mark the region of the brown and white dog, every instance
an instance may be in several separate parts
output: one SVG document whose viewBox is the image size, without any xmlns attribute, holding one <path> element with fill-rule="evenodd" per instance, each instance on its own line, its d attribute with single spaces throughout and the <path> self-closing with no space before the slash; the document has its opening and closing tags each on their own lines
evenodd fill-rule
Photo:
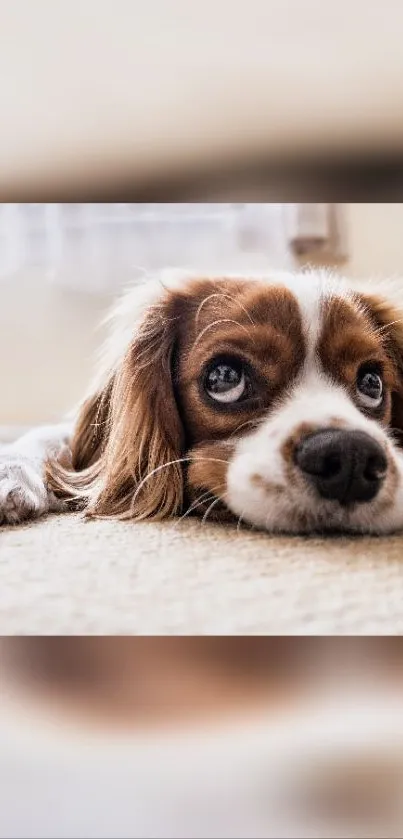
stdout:
<svg viewBox="0 0 403 839">
<path fill-rule="evenodd" d="M 360 289 L 321 270 L 294 274 L 258 276 L 198 276 L 183 272 L 168 272 L 125 294 L 110 318 L 111 332 L 100 361 L 97 378 L 72 424 L 31 432 L 0 454 L 0 522 L 8 524 L 39 516 L 51 510 L 83 506 L 88 516 L 133 519 L 167 518 L 193 512 L 211 518 L 232 518 L 271 531 L 302 532 L 333 531 L 386 533 L 403 527 L 403 453 L 399 447 L 403 426 L 403 312 L 393 287 Z"/>
</svg>

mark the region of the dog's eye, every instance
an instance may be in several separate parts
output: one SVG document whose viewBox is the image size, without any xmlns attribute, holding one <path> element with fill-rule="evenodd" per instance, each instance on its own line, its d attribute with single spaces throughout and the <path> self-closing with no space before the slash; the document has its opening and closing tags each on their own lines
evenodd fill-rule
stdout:
<svg viewBox="0 0 403 839">
<path fill-rule="evenodd" d="M 204 383 L 204 387 L 209 397 L 220 403 L 232 403 L 240 401 L 245 395 L 247 390 L 247 377 L 242 362 L 236 359 L 221 359 L 211 363 L 206 372 Z"/>
<path fill-rule="evenodd" d="M 374 365 L 364 365 L 359 371 L 357 377 L 357 392 L 360 403 L 364 406 L 370 408 L 374 408 L 379 407 L 383 399 L 383 383 L 381 373 L 378 367 Z"/>
</svg>

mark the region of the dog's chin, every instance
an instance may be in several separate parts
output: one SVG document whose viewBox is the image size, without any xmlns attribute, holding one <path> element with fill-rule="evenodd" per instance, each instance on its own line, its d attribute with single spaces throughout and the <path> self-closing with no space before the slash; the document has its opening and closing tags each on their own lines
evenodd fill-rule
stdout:
<svg viewBox="0 0 403 839">
<path fill-rule="evenodd" d="M 273 495 L 260 489 L 251 493 L 242 491 L 239 486 L 235 492 L 233 487 L 227 487 L 227 491 L 219 498 L 211 491 L 207 501 L 205 488 L 189 487 L 188 502 L 186 515 L 191 514 L 202 519 L 204 523 L 226 523 L 243 530 L 251 529 L 279 535 L 314 536 L 348 535 L 353 536 L 386 536 L 403 530 L 403 510 L 399 514 L 397 499 L 392 497 L 387 487 L 372 501 L 344 506 L 335 501 L 321 499 L 308 487 L 294 488 L 289 492 L 283 485 L 281 493 L 277 490 Z"/>
<path fill-rule="evenodd" d="M 342 507 L 334 502 L 313 503 L 310 507 L 302 507 L 291 500 L 283 499 L 281 512 L 275 502 L 263 506 L 256 504 L 253 509 L 240 512 L 236 509 L 229 510 L 232 520 L 254 529 L 280 535 L 307 536 L 317 536 L 366 535 L 379 536 L 402 530 L 403 525 L 398 526 L 391 515 L 392 509 L 380 511 L 378 502 L 372 502 Z"/>
</svg>

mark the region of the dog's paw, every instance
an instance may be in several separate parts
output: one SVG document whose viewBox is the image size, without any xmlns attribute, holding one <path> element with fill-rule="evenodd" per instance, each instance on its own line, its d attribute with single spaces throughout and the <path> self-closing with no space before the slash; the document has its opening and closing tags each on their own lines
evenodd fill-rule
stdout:
<svg viewBox="0 0 403 839">
<path fill-rule="evenodd" d="M 0 525 L 17 524 L 26 520 L 37 518 L 49 512 L 61 509 L 61 504 L 47 488 L 42 475 L 42 465 L 36 461 L 19 455 L 3 454 L 0 458 Z"/>
</svg>

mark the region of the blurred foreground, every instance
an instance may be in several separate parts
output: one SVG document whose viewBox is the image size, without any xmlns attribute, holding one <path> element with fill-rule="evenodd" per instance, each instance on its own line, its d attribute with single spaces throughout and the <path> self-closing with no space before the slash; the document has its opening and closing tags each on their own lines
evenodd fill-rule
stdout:
<svg viewBox="0 0 403 839">
<path fill-rule="evenodd" d="M 403 7 L 399 0 L 373 0 L 370 6 L 363 0 L 327 2 L 316 0 L 250 0 L 233 4 L 229 0 L 194 2 L 187 0 L 114 0 L 40 0 L 3 0 L 0 10 L 2 45 L 0 56 L 0 201 L 107 200 L 111 201 L 218 200 L 397 200 L 402 194 L 403 111 L 401 105 Z"/>
<path fill-rule="evenodd" d="M 399 837 L 403 835 L 403 669 L 403 642 L 399 640 L 251 638 L 146 638 L 4 639 L 1 644 L 0 787 L 0 837 L 141 837 L 232 837 Z"/>
</svg>

